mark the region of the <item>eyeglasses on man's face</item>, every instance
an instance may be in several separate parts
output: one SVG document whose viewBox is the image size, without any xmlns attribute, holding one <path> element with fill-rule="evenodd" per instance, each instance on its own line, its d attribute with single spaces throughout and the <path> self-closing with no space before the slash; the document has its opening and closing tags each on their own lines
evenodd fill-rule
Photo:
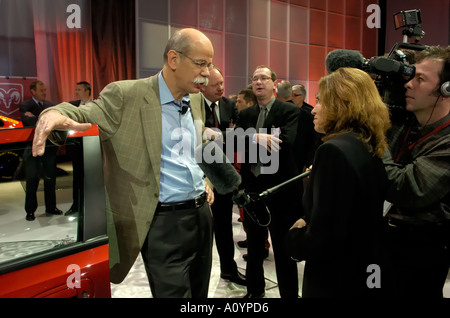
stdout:
<svg viewBox="0 0 450 318">
<path fill-rule="evenodd" d="M 182 52 L 177 51 L 177 53 L 186 57 L 190 60 L 197 66 L 202 69 L 207 68 L 209 69 L 212 65 L 212 63 L 204 60 L 198 59 L 200 60 L 194 59 L 193 59 Z"/>
<path fill-rule="evenodd" d="M 257 82 L 259 80 L 262 82 L 268 82 L 266 81 L 271 80 L 271 77 L 263 75 L 261 76 L 255 76 L 251 78 L 252 83 L 253 82 Z"/>
</svg>

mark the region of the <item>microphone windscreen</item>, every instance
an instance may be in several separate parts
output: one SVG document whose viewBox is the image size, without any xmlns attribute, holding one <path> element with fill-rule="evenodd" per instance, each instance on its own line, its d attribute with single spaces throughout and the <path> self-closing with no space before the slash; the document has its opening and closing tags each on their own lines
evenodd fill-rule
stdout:
<svg viewBox="0 0 450 318">
<path fill-rule="evenodd" d="M 325 63 L 326 65 L 326 69 L 329 74 L 333 72 L 342 67 L 350 67 L 355 68 L 362 69 L 365 61 L 365 59 L 360 52 L 355 50 L 341 49 L 337 49 L 328 53 Z"/>
<path fill-rule="evenodd" d="M 208 141 L 195 149 L 195 160 L 206 176 L 211 182 L 219 194 L 225 194 L 233 192 L 242 181 L 241 177 L 224 153 L 222 149 L 223 144 L 220 142 Z"/>
</svg>

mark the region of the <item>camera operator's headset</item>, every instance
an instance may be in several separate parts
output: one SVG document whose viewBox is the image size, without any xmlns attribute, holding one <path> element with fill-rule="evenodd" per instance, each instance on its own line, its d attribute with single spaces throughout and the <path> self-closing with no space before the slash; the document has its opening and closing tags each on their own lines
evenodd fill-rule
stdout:
<svg viewBox="0 0 450 318">
<path fill-rule="evenodd" d="M 447 81 L 442 84 L 440 89 L 441 95 L 445 97 L 449 97 L 450 95 L 450 81 Z"/>
<path fill-rule="evenodd" d="M 446 97 L 450 97 L 450 80 L 449 82 L 448 80 L 441 84 L 440 88 L 440 92 L 442 96 Z M 450 75 L 450 61 L 445 61 L 443 72 L 447 78 L 447 80 L 449 75 Z"/>
</svg>

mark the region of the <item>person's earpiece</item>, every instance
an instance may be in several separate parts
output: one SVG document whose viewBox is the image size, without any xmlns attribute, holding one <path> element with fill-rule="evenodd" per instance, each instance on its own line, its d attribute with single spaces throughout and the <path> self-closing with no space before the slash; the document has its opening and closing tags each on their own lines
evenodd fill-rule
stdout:
<svg viewBox="0 0 450 318">
<path fill-rule="evenodd" d="M 445 97 L 449 97 L 450 95 L 450 81 L 447 81 L 445 82 L 441 85 L 440 90 L 441 95 Z"/>
</svg>

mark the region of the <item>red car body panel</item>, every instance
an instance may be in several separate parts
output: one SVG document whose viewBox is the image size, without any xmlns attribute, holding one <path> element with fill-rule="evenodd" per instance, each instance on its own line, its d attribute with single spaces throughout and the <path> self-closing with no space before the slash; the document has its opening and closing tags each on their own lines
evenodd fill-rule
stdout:
<svg viewBox="0 0 450 318">
<path fill-rule="evenodd" d="M 101 246 L 68 256 L 1 275 L 0 280 L 2 288 L 0 290 L 0 297 L 7 298 L 111 298 L 111 293 L 110 288 L 104 288 L 110 284 L 108 254 L 108 245 L 106 244 Z M 79 276 L 69 266 L 74 264 L 80 268 Z M 70 288 L 68 281 L 78 286 Z M 80 277 L 79 281 L 75 277 Z"/>
</svg>

